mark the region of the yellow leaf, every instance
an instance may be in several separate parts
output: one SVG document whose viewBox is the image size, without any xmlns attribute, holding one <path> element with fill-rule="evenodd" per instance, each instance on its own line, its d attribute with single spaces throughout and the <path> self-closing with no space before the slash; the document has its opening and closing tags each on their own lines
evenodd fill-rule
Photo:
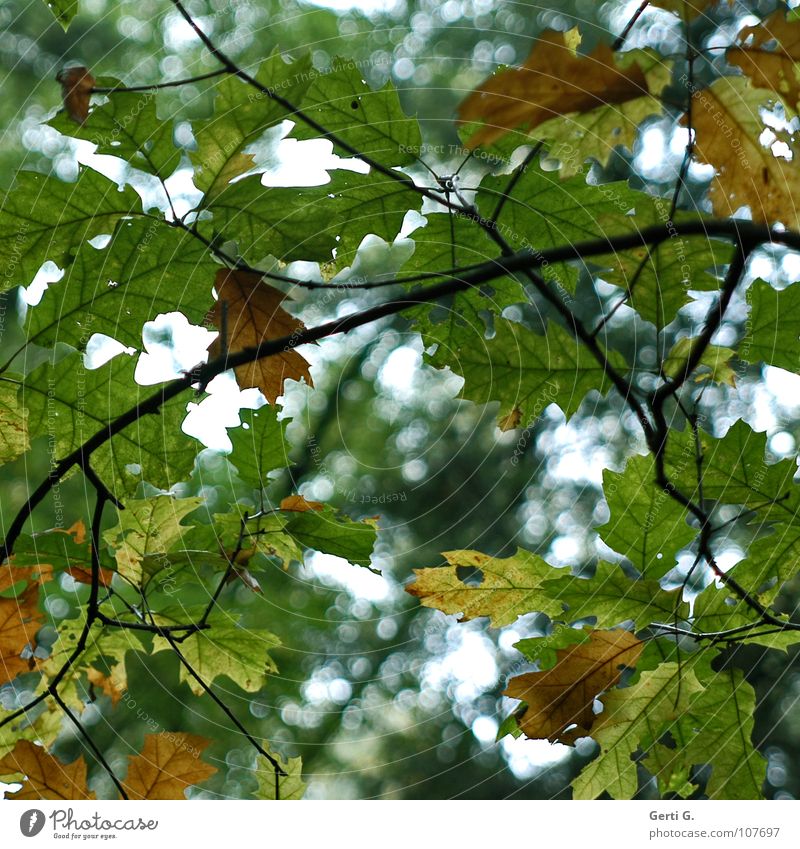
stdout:
<svg viewBox="0 0 800 849">
<path fill-rule="evenodd" d="M 644 646 L 631 632 L 623 630 L 592 631 L 588 641 L 556 651 L 557 661 L 555 666 L 542 672 L 522 674 L 511 679 L 504 693 L 508 697 L 522 700 L 527 703 L 527 709 L 518 722 L 525 735 L 531 738 L 545 738 L 553 742 L 571 743 L 589 733 L 595 718 L 593 710 L 594 699 L 619 681 L 622 667 L 635 665 Z"/>
<path fill-rule="evenodd" d="M 515 621 L 517 617 L 536 610 L 554 616 L 563 612 L 562 604 L 547 597 L 539 591 L 545 581 L 556 577 L 561 573 L 537 555 L 519 548 L 514 555 L 506 558 L 497 558 L 472 550 L 459 550 L 442 553 L 449 566 L 415 569 L 416 582 L 406 587 L 407 592 L 419 598 L 423 606 L 438 609 L 448 614 L 461 614 L 460 618 L 466 620 L 487 615 L 494 627 L 502 627 Z M 462 578 L 458 570 L 473 570 Z"/>
<path fill-rule="evenodd" d="M 87 767 L 82 755 L 70 764 L 64 764 L 41 747 L 27 740 L 19 740 L 13 750 L 0 759 L 0 775 L 9 780 L 23 780 L 23 787 L 16 792 L 6 791 L 5 798 L 19 800 L 43 799 L 66 800 L 95 799 L 95 794 L 89 791 L 86 782 Z"/>
<path fill-rule="evenodd" d="M 648 93 L 645 75 L 637 64 L 622 68 L 615 63 L 615 55 L 608 45 L 601 45 L 588 55 L 576 55 L 573 49 L 575 39 L 564 33 L 549 31 L 536 41 L 530 55 L 521 68 L 500 71 L 468 96 L 458 108 L 460 122 L 482 121 L 486 124 L 467 141 L 470 148 L 492 143 L 510 131 L 523 126 L 532 129 L 555 116 L 587 111 L 603 105 L 622 103 Z"/>
<path fill-rule="evenodd" d="M 166 800 L 175 799 L 185 799 L 185 790 L 192 785 L 198 784 L 217 772 L 216 768 L 200 760 L 200 754 L 211 742 L 197 735 L 180 732 L 163 732 L 158 734 L 146 735 L 142 752 L 129 760 L 128 774 L 123 785 L 130 799 Z"/>
<path fill-rule="evenodd" d="M 218 300 L 212 312 L 214 322 L 220 330 L 220 336 L 212 345 L 210 350 L 212 357 L 221 354 L 224 346 L 227 352 L 236 352 L 248 348 L 260 346 L 267 341 L 290 336 L 304 330 L 304 325 L 280 307 L 285 295 L 262 281 L 259 275 L 248 272 L 222 269 L 216 275 L 216 285 Z M 285 379 L 305 379 L 309 386 L 313 386 L 307 361 L 293 349 L 287 349 L 279 353 L 236 368 L 236 375 L 241 388 L 257 387 L 272 405 L 283 393 Z"/>
</svg>

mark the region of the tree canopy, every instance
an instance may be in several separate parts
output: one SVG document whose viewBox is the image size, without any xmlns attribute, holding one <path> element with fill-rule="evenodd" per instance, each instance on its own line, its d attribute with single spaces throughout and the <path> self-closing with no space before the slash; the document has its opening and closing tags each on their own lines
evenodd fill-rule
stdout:
<svg viewBox="0 0 800 849">
<path fill-rule="evenodd" d="M 414 770 L 433 780 L 423 754 L 436 749 L 441 775 L 472 760 L 460 793 L 509 795 L 526 789 L 508 776 L 481 790 L 481 770 L 534 740 L 561 753 L 563 772 L 531 768 L 538 796 L 756 799 L 791 795 L 800 779 L 787 764 L 798 745 L 795 679 L 800 635 L 800 490 L 797 483 L 798 280 L 797 159 L 800 17 L 782 4 L 753 23 L 738 2 L 651 2 L 630 13 L 543 10 L 523 26 L 501 2 L 491 11 L 523 44 L 457 75 L 442 61 L 413 87 L 413 60 L 396 52 L 392 74 L 382 74 L 377 50 L 319 56 L 276 26 L 275 50 L 246 54 L 225 11 L 214 21 L 181 0 L 167 0 L 150 11 L 169 16 L 168 36 L 203 58 L 125 75 L 112 62 L 64 62 L 50 85 L 61 105 L 38 116 L 37 154 L 6 183 L 0 204 L 0 251 L 5 309 L 0 320 L 0 442 L 3 538 L 0 577 L 0 781 L 22 784 L 5 795 L 25 799 L 302 798 L 318 773 L 354 762 L 366 775 L 346 790 L 353 795 L 417 795 Z M 370 726 L 362 714 L 383 711 L 381 720 L 420 761 L 405 772 L 377 742 L 367 755 L 335 754 Z M 63 29 L 80 20 L 78 0 L 45 3 Z M 308 31 L 347 19 L 366 31 L 368 18 L 320 11 Z M 422 3 L 417 35 L 443 13 Z M 435 86 L 446 87 L 446 115 L 433 109 Z M 481 673 L 480 650 L 503 660 Z M 461 3 L 478 30 L 481 13 Z M 468 666 L 454 672 L 459 644 Z"/>
</svg>

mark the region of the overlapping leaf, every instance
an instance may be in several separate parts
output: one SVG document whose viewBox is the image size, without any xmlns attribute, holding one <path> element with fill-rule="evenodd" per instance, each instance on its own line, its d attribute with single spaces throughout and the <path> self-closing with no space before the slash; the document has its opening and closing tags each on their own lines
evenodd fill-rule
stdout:
<svg viewBox="0 0 800 849">
<path fill-rule="evenodd" d="M 201 783 L 217 772 L 217 768 L 201 760 L 200 756 L 211 742 L 198 735 L 181 732 L 165 732 L 147 735 L 141 753 L 129 759 L 128 770 L 123 786 L 130 799 L 164 800 L 185 799 L 185 791 L 190 787 Z"/>
<path fill-rule="evenodd" d="M 530 55 L 520 69 L 503 69 L 469 96 L 458 108 L 461 121 L 481 121 L 486 125 L 469 138 L 469 147 L 490 143 L 509 131 L 522 126 L 533 129 L 554 116 L 570 113 L 583 113 L 608 104 L 620 104 L 647 94 L 646 78 L 640 67 L 633 63 L 624 68 L 614 62 L 614 54 L 608 45 L 601 45 L 588 55 L 577 55 L 575 34 L 547 31 L 535 42 Z"/>
<path fill-rule="evenodd" d="M 590 732 L 597 720 L 592 707 L 596 697 L 619 682 L 623 667 L 634 667 L 644 645 L 631 632 L 623 630 L 591 631 L 588 641 L 555 651 L 558 659 L 555 666 L 542 672 L 527 673 L 511 678 L 503 695 L 524 701 L 528 708 L 518 721 L 525 735 L 532 738 L 545 738 L 553 742 L 571 743 Z"/>
<path fill-rule="evenodd" d="M 539 556 L 519 548 L 515 554 L 506 558 L 491 557 L 478 551 L 451 551 L 442 553 L 449 565 L 444 567 L 415 569 L 416 580 L 406 588 L 409 593 L 418 597 L 424 606 L 438 609 L 448 614 L 458 614 L 463 621 L 487 615 L 493 627 L 501 627 L 512 623 L 520 616 L 537 610 L 554 616 L 562 611 L 561 603 L 541 591 L 546 582 L 558 573 Z"/>
<path fill-rule="evenodd" d="M 220 332 L 220 337 L 212 343 L 211 356 L 253 348 L 258 348 L 267 341 L 291 336 L 303 330 L 305 325 L 285 311 L 281 305 L 287 296 L 264 282 L 259 275 L 248 272 L 220 270 L 215 280 L 218 297 L 212 316 Z M 272 405 L 283 393 L 285 379 L 305 380 L 308 385 L 313 386 L 307 361 L 295 350 L 288 347 L 272 356 L 260 358 L 236 368 L 237 379 L 242 388 L 257 387 Z"/>
</svg>

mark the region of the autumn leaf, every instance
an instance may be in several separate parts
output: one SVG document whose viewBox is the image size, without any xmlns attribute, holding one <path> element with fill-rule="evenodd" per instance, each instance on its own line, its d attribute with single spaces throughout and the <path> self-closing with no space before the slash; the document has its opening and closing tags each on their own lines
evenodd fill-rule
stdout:
<svg viewBox="0 0 800 849">
<path fill-rule="evenodd" d="M 68 115 L 74 122 L 81 124 L 87 119 L 89 112 L 89 106 L 91 93 L 95 85 L 95 80 L 86 67 L 72 67 L 60 71 L 55 79 L 61 84 L 64 107 Z"/>
<path fill-rule="evenodd" d="M 3 595 L 0 599 L 0 684 L 13 680 L 18 673 L 30 671 L 30 660 L 19 657 L 25 648 L 34 645 L 37 632 L 42 623 L 42 615 L 38 609 L 39 592 L 40 584 L 52 578 L 52 568 L 46 564 L 30 566 L 14 566 L 11 562 L 0 566 L 0 591 Z M 26 582 L 24 589 L 8 593 L 22 581 Z"/>
<path fill-rule="evenodd" d="M 546 581 L 560 575 L 558 571 L 537 555 L 519 548 L 513 556 L 498 559 L 474 550 L 457 550 L 442 553 L 449 565 L 440 567 L 415 569 L 416 581 L 405 588 L 407 592 L 419 598 L 422 605 L 440 610 L 448 614 L 458 614 L 464 620 L 488 615 L 494 628 L 509 625 L 519 616 L 535 610 L 554 616 L 562 612 L 561 602 L 550 598 L 541 590 Z"/>
<path fill-rule="evenodd" d="M 800 81 L 797 64 L 800 60 L 800 21 L 787 21 L 783 10 L 779 10 L 758 25 L 745 27 L 737 37 L 740 44 L 728 50 L 726 56 L 731 64 L 739 67 L 752 80 L 754 87 L 771 89 L 783 97 L 790 108 L 794 108 L 800 99 Z M 773 49 L 768 49 L 765 45 L 773 41 L 778 42 Z"/>
<path fill-rule="evenodd" d="M 518 721 L 524 733 L 531 738 L 545 738 L 553 742 L 571 743 L 580 737 L 588 735 L 595 719 L 593 708 L 594 699 L 602 692 L 618 683 L 623 666 L 634 667 L 644 646 L 631 632 L 623 630 L 592 631 L 587 642 L 556 651 L 557 661 L 555 666 L 542 672 L 528 673 L 514 677 L 509 682 L 504 695 L 527 702 L 528 708 Z"/>
<path fill-rule="evenodd" d="M 197 735 L 180 732 L 162 732 L 158 734 L 146 735 L 142 752 L 129 760 L 128 774 L 123 785 L 130 799 L 166 800 L 185 799 L 185 789 L 201 782 L 217 772 L 217 768 L 200 760 L 200 754 L 211 742 Z"/>
<path fill-rule="evenodd" d="M 318 502 L 306 500 L 303 496 L 296 495 L 285 497 L 280 503 L 280 509 L 285 511 L 294 512 L 306 512 L 310 510 L 318 511 L 324 509 L 324 504 Z"/>
<path fill-rule="evenodd" d="M 745 77 L 723 77 L 707 88 L 695 93 L 692 121 L 696 135 L 695 152 L 700 161 L 713 165 L 717 172 L 710 189 L 710 197 L 715 214 L 726 217 L 732 216 L 743 206 L 749 206 L 755 222 L 767 224 L 781 222 L 788 227 L 800 227 L 796 198 L 800 193 L 800 172 L 794 159 L 790 161 L 774 155 L 771 149 L 761 144 L 760 137 L 765 128 L 760 116 L 760 109 L 769 103 L 773 93 L 762 89 L 755 89 Z"/>
<path fill-rule="evenodd" d="M 0 759 L 0 775 L 8 782 L 12 780 L 23 780 L 23 787 L 17 791 L 5 791 L 5 798 L 17 800 L 43 799 L 66 800 L 96 799 L 95 793 L 89 791 L 87 785 L 87 767 L 82 755 L 70 764 L 65 764 L 47 752 L 44 748 L 26 740 L 19 740 L 13 750 Z"/>
<path fill-rule="evenodd" d="M 218 271 L 216 278 L 217 301 L 212 313 L 214 323 L 220 330 L 220 337 L 211 345 L 210 352 L 212 357 L 229 352 L 258 347 L 270 340 L 291 336 L 305 329 L 303 323 L 289 315 L 280 305 L 286 296 L 263 281 L 257 273 L 223 270 Z M 272 405 L 283 392 L 285 379 L 299 380 L 304 377 L 309 387 L 313 385 L 307 361 L 293 349 L 287 349 L 279 353 L 236 368 L 236 375 L 241 388 L 257 387 Z"/>
<path fill-rule="evenodd" d="M 100 689 L 104 695 L 109 697 L 112 703 L 115 707 L 122 698 L 124 691 L 118 686 L 118 682 L 112 677 L 105 674 L 101 671 L 91 667 L 87 671 L 87 678 L 92 685 Z"/>
<path fill-rule="evenodd" d="M 578 55 L 573 46 L 574 41 L 569 34 L 549 31 L 536 41 L 530 55 L 522 67 L 500 71 L 469 95 L 459 106 L 458 113 L 460 122 L 480 121 L 486 124 L 466 142 L 469 148 L 492 143 L 510 131 L 523 126 L 530 130 L 558 115 L 587 111 L 602 105 L 619 104 L 648 93 L 645 76 L 639 65 L 633 64 L 621 69 L 614 62 L 614 54 L 608 45 L 600 45 L 589 55 Z"/>
</svg>

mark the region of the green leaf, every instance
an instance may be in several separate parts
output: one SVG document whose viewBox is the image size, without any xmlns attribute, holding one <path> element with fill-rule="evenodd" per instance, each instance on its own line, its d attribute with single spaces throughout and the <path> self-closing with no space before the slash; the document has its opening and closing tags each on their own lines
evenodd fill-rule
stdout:
<svg viewBox="0 0 800 849">
<path fill-rule="evenodd" d="M 326 507 L 321 510 L 309 510 L 302 512 L 283 513 L 286 517 L 285 532 L 301 546 L 324 553 L 342 557 L 356 565 L 369 566 L 372 552 L 376 539 L 376 524 L 370 520 L 355 521 L 345 516 L 337 514 L 332 508 Z"/>
<path fill-rule="evenodd" d="M 193 125 L 198 149 L 189 155 L 195 168 L 193 183 L 205 194 L 201 206 L 205 206 L 222 192 L 231 180 L 249 171 L 255 164 L 253 155 L 243 151 L 259 138 L 266 129 L 289 117 L 284 107 L 233 75 L 226 75 L 217 83 L 213 117 Z M 277 54 L 262 62 L 256 77 L 259 82 L 292 102 L 298 102 L 309 85 L 314 74 L 309 53 L 289 65 Z"/>
<path fill-rule="evenodd" d="M 630 580 L 618 565 L 602 562 L 598 565 L 595 575 L 590 579 L 567 575 L 546 582 L 541 591 L 554 600 L 562 602 L 567 608 L 565 616 L 573 621 L 592 616 L 597 618 L 595 627 L 606 629 L 628 620 L 633 621 L 637 630 L 656 620 L 669 621 L 676 615 L 683 619 L 688 614 L 688 605 L 681 601 L 680 590 L 664 591 L 657 581 L 648 579 Z"/>
<path fill-rule="evenodd" d="M 735 372 L 729 363 L 736 354 L 731 348 L 707 345 L 695 369 L 692 373 L 694 382 L 699 382 L 709 377 L 713 382 L 721 382 L 735 386 Z M 672 347 L 662 363 L 662 369 L 664 376 L 670 379 L 683 378 L 686 370 L 688 359 L 701 341 L 699 337 L 694 338 L 682 337 Z M 706 369 L 697 373 L 697 368 Z"/>
<path fill-rule="evenodd" d="M 64 135 L 92 142 L 96 147 L 96 154 L 110 155 L 124 159 L 136 168 L 158 177 L 163 181 L 175 171 L 181 158 L 181 152 L 173 143 L 174 126 L 172 121 L 159 118 L 156 111 L 156 91 L 130 92 L 119 90 L 108 95 L 108 103 L 94 107 L 83 124 L 78 124 L 62 110 L 52 119 L 46 123 Z M 113 87 L 121 84 L 118 80 L 105 78 L 98 85 Z"/>
<path fill-rule="evenodd" d="M 662 798 L 673 798 L 677 796 L 687 798 L 696 791 L 696 787 L 691 780 L 691 766 L 681 762 L 681 751 L 658 743 L 648 751 L 645 765 L 658 782 L 659 792 Z"/>
<path fill-rule="evenodd" d="M 79 244 L 98 235 L 112 233 L 115 225 L 122 217 L 142 214 L 141 201 L 138 194 L 127 185 L 120 191 L 117 184 L 93 170 L 81 167 L 76 183 L 69 183 L 34 172 L 22 171 L 18 173 L 13 187 L 0 197 L 0 264 L 5 269 L 3 290 L 16 285 L 28 285 L 44 262 L 49 260 L 64 268 L 71 262 L 71 254 Z"/>
<path fill-rule="evenodd" d="M 126 680 L 125 658 L 127 650 L 138 647 L 138 643 L 132 643 L 132 635 L 121 629 L 110 629 L 96 626 L 90 629 L 84 649 L 66 674 L 59 691 L 68 705 L 74 708 L 81 708 L 86 700 L 84 688 L 78 687 L 78 679 L 91 667 L 107 670 L 113 674 L 115 682 L 121 690 L 125 690 Z M 38 666 L 49 682 L 59 672 L 74 651 L 84 627 L 84 617 L 80 617 L 61 621 L 58 626 L 58 637 L 51 650 L 50 656 Z"/>
<path fill-rule="evenodd" d="M 535 420 L 551 402 L 558 404 L 568 418 L 576 411 L 589 391 L 596 390 L 604 394 L 611 386 L 609 378 L 591 354 L 564 329 L 551 322 L 544 337 L 515 322 L 499 317 L 494 323 L 495 335 L 489 339 L 475 338 L 476 334 L 455 349 L 448 349 L 443 340 L 434 355 L 429 358 L 438 368 L 449 366 L 455 373 L 463 376 L 465 381 L 461 396 L 478 404 L 500 401 L 499 417 L 503 429 Z M 613 354 L 610 359 L 613 366 L 621 366 L 622 359 Z M 434 325 L 429 332 L 434 339 L 438 329 Z"/>
<path fill-rule="evenodd" d="M 101 332 L 118 340 L 124 345 L 141 349 L 143 324 L 157 315 L 180 310 L 192 323 L 201 324 L 213 301 L 212 290 L 215 273 L 221 267 L 212 261 L 205 244 L 190 235 L 153 219 L 120 222 L 109 245 L 100 251 L 87 244 L 80 246 L 74 261 L 61 281 L 49 285 L 39 305 L 29 309 L 26 324 L 26 339 L 29 344 L 52 345 L 60 341 L 83 349 L 93 332 Z"/>
<path fill-rule="evenodd" d="M 22 534 L 14 546 L 13 566 L 23 566 L 50 565 L 54 572 L 66 571 L 71 567 L 88 570 L 91 566 L 90 544 L 86 536 L 86 529 L 83 522 L 79 521 L 69 529 L 55 528 L 30 535 Z"/>
<path fill-rule="evenodd" d="M 540 251 L 577 242 L 638 232 L 640 228 L 661 220 L 652 199 L 629 188 L 625 181 L 590 186 L 582 175 L 561 181 L 558 171 L 546 171 L 531 162 L 505 203 L 496 228 L 515 249 L 530 247 Z M 490 214 L 507 192 L 509 177 L 505 175 L 484 180 L 477 194 L 477 205 L 484 215 Z M 561 263 L 541 270 L 545 279 L 553 280 L 563 295 L 572 289 L 574 276 Z M 628 275 L 634 272 L 637 261 L 622 251 L 613 259 L 613 267 Z"/>
<path fill-rule="evenodd" d="M 458 614 L 463 621 L 487 615 L 493 628 L 512 624 L 518 617 L 534 611 L 555 615 L 561 612 L 561 604 L 547 597 L 541 590 L 546 581 L 558 571 L 537 555 L 519 548 L 515 554 L 506 558 L 491 557 L 478 551 L 464 550 L 444 552 L 443 556 L 449 565 L 442 567 L 415 569 L 416 581 L 406 587 L 406 591 L 418 597 L 423 606 L 440 610 L 448 614 Z"/>
<path fill-rule="evenodd" d="M 671 322 L 679 310 L 690 301 L 689 291 L 716 289 L 724 267 L 730 262 L 733 251 L 733 244 L 701 236 L 667 239 L 656 246 L 635 248 L 625 251 L 626 259 L 621 268 L 618 254 L 608 257 L 608 266 L 612 273 L 601 275 L 609 282 L 624 287 L 629 294 L 628 302 L 644 320 L 651 322 L 660 330 Z M 677 222 L 690 221 L 689 215 L 678 215 Z M 602 257 L 596 262 L 604 263 Z"/>
<path fill-rule="evenodd" d="M 294 514 L 281 512 L 263 514 L 254 520 L 248 519 L 245 526 L 246 530 L 242 543 L 242 553 L 258 553 L 279 559 L 285 569 L 293 562 L 303 562 L 303 552 L 301 546 L 286 530 L 287 521 Z M 236 547 L 241 530 L 241 524 L 246 512 L 251 515 L 254 510 L 243 505 L 235 505 L 231 513 L 213 514 L 213 524 L 202 526 L 202 537 L 197 536 L 197 531 L 193 531 L 192 538 L 196 546 L 216 547 L 220 546 L 227 551 L 233 551 Z"/>
<path fill-rule="evenodd" d="M 29 374 L 20 391 L 19 401 L 29 409 L 28 425 L 31 437 L 47 436 L 51 461 L 62 459 L 104 429 L 120 415 L 158 390 L 153 387 L 140 387 L 134 380 L 135 360 L 129 356 L 120 355 L 101 368 L 89 370 L 84 367 L 82 354 L 75 352 L 54 363 L 46 362 Z M 178 396 L 161 406 L 159 413 L 142 417 L 92 453 L 92 466 L 112 491 L 120 495 L 134 493 L 140 481 L 145 480 L 157 487 L 166 489 L 184 478 L 193 466 L 198 444 L 180 430 L 186 414 L 186 399 Z"/>
<path fill-rule="evenodd" d="M 703 689 L 690 666 L 664 662 L 656 669 L 642 672 L 638 682 L 628 687 L 615 689 L 601 698 L 603 710 L 593 725 L 591 735 L 600 746 L 600 753 L 596 759 L 587 765 L 573 783 L 573 798 L 578 799 L 594 799 L 606 791 L 615 799 L 632 798 L 637 790 L 636 765 L 631 756 L 643 742 L 652 743 L 683 715 L 691 697 Z"/>
<path fill-rule="evenodd" d="M 542 637 L 521 639 L 514 644 L 514 648 L 524 655 L 527 660 L 537 664 L 537 668 L 541 670 L 552 668 L 558 662 L 557 650 L 567 648 L 573 645 L 585 643 L 590 637 L 590 631 L 556 623 L 551 634 Z M 545 581 L 542 588 L 553 581 Z"/>
<path fill-rule="evenodd" d="M 789 646 L 800 642 L 800 631 L 796 630 L 776 631 L 774 627 L 757 625 L 757 615 L 740 599 L 732 595 L 730 589 L 711 585 L 698 595 L 694 602 L 692 623 L 694 631 L 709 633 L 751 626 L 752 630 L 737 634 L 737 642 L 748 643 L 786 652 Z M 737 565 L 734 576 L 739 580 L 747 580 Z M 752 595 L 756 596 L 755 587 L 748 587 Z M 760 600 L 764 603 L 767 599 L 763 594 Z M 778 617 L 788 622 L 788 617 Z"/>
<path fill-rule="evenodd" d="M 797 345 L 800 334 L 796 318 L 800 312 L 800 286 L 795 284 L 779 291 L 762 280 L 758 280 L 748 289 L 747 298 L 751 308 L 746 337 L 740 342 L 739 351 L 741 358 L 751 362 L 761 362 L 797 373 L 800 369 L 800 350 Z"/>
<path fill-rule="evenodd" d="M 19 387 L 17 382 L 9 382 L 10 375 L 3 375 L 7 379 L 0 382 L 0 466 L 9 463 L 30 449 L 27 424 L 27 411 L 18 404 L 17 396 Z"/>
<path fill-rule="evenodd" d="M 705 687 L 694 692 L 683 716 L 672 731 L 678 745 L 673 754 L 673 764 L 695 765 L 710 764 L 712 768 L 705 792 L 709 798 L 740 799 L 760 799 L 766 774 L 766 760 L 752 745 L 755 707 L 755 694 L 753 688 L 744 678 L 741 670 L 729 667 L 717 673 L 710 671 L 700 679 Z M 643 764 L 649 767 L 649 757 Z"/>
<path fill-rule="evenodd" d="M 62 726 L 62 721 L 69 723 L 63 712 L 55 703 L 48 699 L 43 707 L 39 709 L 34 708 L 7 724 L 0 727 L 0 759 L 11 751 L 19 740 L 29 740 L 46 747 L 50 746 L 59 734 Z M 0 713 L 0 722 L 5 718 L 6 710 Z"/>
<path fill-rule="evenodd" d="M 248 410 L 240 410 L 241 426 L 227 431 L 233 447 L 228 459 L 235 465 L 241 480 L 260 490 L 267 485 L 267 476 L 270 471 L 287 467 L 290 463 L 288 455 L 290 448 L 285 436 L 288 419 L 278 420 L 275 406 L 268 405 L 261 407 L 258 411 Z"/>
<path fill-rule="evenodd" d="M 356 63 L 347 60 L 335 59 L 331 71 L 317 76 L 300 104 L 303 112 L 323 126 L 328 133 L 336 135 L 361 153 L 389 167 L 404 165 L 414 162 L 420 153 L 422 141 L 418 121 L 403 114 L 396 89 L 390 82 L 378 90 L 372 90 L 364 81 Z M 320 133 L 298 120 L 293 130 L 294 136 L 301 139 L 318 138 Z"/>
<path fill-rule="evenodd" d="M 647 579 L 658 579 L 675 566 L 677 552 L 694 538 L 696 531 L 687 524 L 687 511 L 655 483 L 655 465 L 652 456 L 636 456 L 629 458 L 624 472 L 603 471 L 603 488 L 610 512 L 609 522 L 599 529 L 600 536 L 607 545 L 630 560 Z"/>
<path fill-rule="evenodd" d="M 703 496 L 727 504 L 739 504 L 751 507 L 770 507 L 771 502 L 800 494 L 792 479 L 797 471 L 797 461 L 788 459 L 775 462 L 774 456 L 767 453 L 767 437 L 765 433 L 755 433 L 744 421 L 737 421 L 727 432 L 723 438 L 717 440 L 705 432 L 701 432 Z M 765 514 L 769 518 L 783 516 L 786 512 L 779 504 Z"/>
<path fill-rule="evenodd" d="M 268 652 L 280 645 L 280 639 L 264 629 L 244 629 L 225 616 L 219 615 L 210 619 L 208 628 L 193 634 L 180 643 L 180 650 L 188 662 L 203 680 L 210 685 L 218 676 L 225 675 L 242 689 L 249 692 L 255 692 L 263 687 L 266 674 L 278 670 Z M 186 681 L 197 696 L 202 695 L 206 691 L 181 665 L 181 678 Z M 169 648 L 170 644 L 163 637 L 156 637 L 153 644 L 157 648 Z"/>
<path fill-rule="evenodd" d="M 103 540 L 115 550 L 115 557 L 119 573 L 138 584 L 142 578 L 142 560 L 149 555 L 167 554 L 177 548 L 184 534 L 192 527 L 182 524 L 182 519 L 198 508 L 203 501 L 200 497 L 179 499 L 169 495 L 159 495 L 149 498 L 127 501 L 124 510 L 118 511 L 118 524 L 103 533 Z"/>
<path fill-rule="evenodd" d="M 338 265 L 352 260 L 364 236 L 373 233 L 391 242 L 399 232 L 410 203 L 409 193 L 396 183 L 377 177 L 339 169 L 330 173 L 330 183 L 308 188 L 269 188 L 262 185 L 258 175 L 239 180 L 219 194 L 209 206 L 214 215 L 212 226 L 237 242 L 241 256 L 254 265 L 270 254 L 285 262 L 297 260 L 329 262 L 336 247 Z"/>
<path fill-rule="evenodd" d="M 51 11 L 56 20 L 60 23 L 64 30 L 66 31 L 73 18 L 77 15 L 79 4 L 78 0 L 42 0 Z"/>
<path fill-rule="evenodd" d="M 526 302 L 528 298 L 522 285 L 514 277 L 504 276 L 483 286 L 457 293 L 449 299 L 422 305 L 404 314 L 414 320 L 426 346 L 436 343 L 442 344 L 449 350 L 463 343 L 469 344 L 470 336 L 485 336 L 485 322 L 481 314 L 487 311 L 499 315 L 506 306 Z M 414 243 L 414 252 L 403 268 L 403 274 L 440 271 L 485 262 L 498 256 L 498 248 L 475 223 L 463 217 L 431 212 L 427 217 L 425 225 L 413 231 L 409 237 Z"/>
<path fill-rule="evenodd" d="M 302 779 L 302 762 L 300 757 L 290 758 L 286 761 L 274 752 L 270 752 L 287 775 L 277 777 L 279 788 L 280 801 L 297 800 L 302 799 L 305 792 L 305 785 Z M 255 774 L 258 784 L 258 788 L 255 794 L 255 799 L 268 800 L 273 800 L 277 799 L 276 790 L 276 778 L 273 766 L 259 757 L 256 767 Z M 265 748 L 269 750 L 265 743 Z"/>
</svg>

